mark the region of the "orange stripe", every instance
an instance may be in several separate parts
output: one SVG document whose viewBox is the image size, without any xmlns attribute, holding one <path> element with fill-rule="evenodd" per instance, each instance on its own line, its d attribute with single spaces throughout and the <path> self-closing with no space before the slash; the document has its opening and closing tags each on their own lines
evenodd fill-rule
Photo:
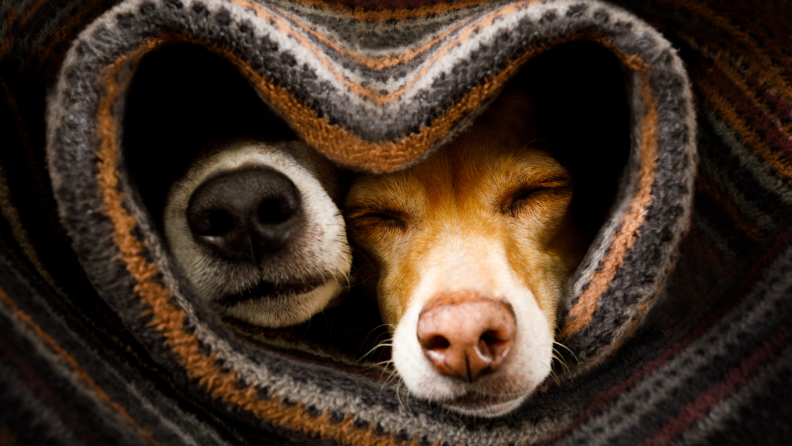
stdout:
<svg viewBox="0 0 792 446">
<path fill-rule="evenodd" d="M 617 271 L 623 264 L 627 253 L 632 247 L 639 235 L 639 231 L 644 222 L 646 210 L 652 201 L 651 190 L 655 175 L 658 113 L 647 74 L 643 71 L 641 95 L 647 111 L 642 121 L 642 132 L 640 144 L 640 170 L 638 174 L 639 184 L 638 192 L 634 195 L 629 211 L 623 216 L 621 230 L 613 239 L 609 252 L 603 261 L 603 268 L 592 275 L 588 287 L 569 311 L 569 317 L 561 331 L 560 338 L 566 338 L 577 332 L 590 322 L 603 292 L 607 290 Z"/>
<path fill-rule="evenodd" d="M 374 101 L 378 105 L 391 103 L 397 100 L 427 73 L 432 66 L 449 52 L 464 43 L 468 42 L 473 35 L 492 25 L 496 20 L 521 9 L 528 5 L 542 0 L 525 0 L 501 8 L 491 13 L 483 18 L 476 24 L 464 30 L 454 39 L 448 42 L 439 49 L 433 56 L 423 63 L 420 71 L 411 77 L 413 79 L 397 90 L 381 96 Z"/>
<path fill-rule="evenodd" d="M 340 163 L 376 172 L 392 171 L 417 159 L 451 132 L 456 124 L 470 112 L 479 108 L 483 102 L 492 97 L 519 69 L 526 61 L 553 46 L 567 41 L 587 39 L 598 40 L 587 35 L 582 35 L 551 42 L 533 48 L 508 65 L 505 69 L 483 84 L 473 88 L 458 102 L 448 108 L 428 126 L 423 127 L 417 132 L 393 141 L 374 142 L 366 141 L 348 130 L 330 123 L 328 118 L 319 118 L 314 111 L 303 106 L 284 89 L 274 85 L 247 66 L 241 66 L 230 54 L 225 56 L 238 65 L 243 73 L 248 76 L 267 101 L 277 107 L 298 134 L 306 141 Z M 624 58 L 624 62 L 627 66 L 635 61 Z"/>
<path fill-rule="evenodd" d="M 269 13 L 260 4 L 251 2 L 246 0 L 230 0 L 241 7 L 253 10 L 259 18 L 272 23 L 276 25 L 279 32 L 297 40 L 302 47 L 314 54 L 324 68 L 334 75 L 337 79 L 353 92 L 363 97 L 376 102 L 381 96 L 377 90 L 372 87 L 363 87 L 340 74 L 331 64 L 323 52 L 315 47 L 306 37 L 299 33 L 294 32 L 289 23 L 281 17 Z"/>
<path fill-rule="evenodd" d="M 565 41 L 587 39 L 599 42 L 621 56 L 623 63 L 630 68 L 638 59 L 620 54 L 609 42 L 599 39 L 594 34 L 583 34 L 576 36 L 568 37 L 536 47 L 530 50 L 485 84 L 474 88 L 459 102 L 448 109 L 429 126 L 423 127 L 420 131 L 395 141 L 373 142 L 367 141 L 345 129 L 331 124 L 328 118 L 319 118 L 316 112 L 304 106 L 287 91 L 262 77 L 229 51 L 214 45 L 203 43 L 207 48 L 223 56 L 236 65 L 254 82 L 265 99 L 282 113 L 298 134 L 307 142 L 320 149 L 340 163 L 377 172 L 394 170 L 418 158 L 450 132 L 459 120 L 467 113 L 478 108 L 482 102 L 490 97 L 527 60 L 540 52 Z M 288 32 L 290 28 L 285 20 L 268 13 L 260 6 L 244 0 L 234 0 L 237 4 L 254 9 L 262 18 L 273 20 L 281 32 Z M 528 0 L 497 11 L 486 18 L 484 23 L 490 23 L 499 17 L 537 0 Z M 307 48 L 315 52 L 325 66 L 338 77 L 338 73 L 330 67 L 328 61 L 314 49 L 303 35 L 290 34 Z M 372 88 L 364 89 L 358 85 L 342 79 L 353 92 L 364 95 L 380 95 Z M 475 30 L 470 28 L 461 36 L 445 46 L 443 51 L 447 51 L 463 39 L 467 39 Z M 188 37 L 173 35 L 171 39 L 198 43 Z M 399 91 L 381 98 L 381 100 L 396 100 Z M 435 56 L 431 62 L 439 58 L 442 53 Z M 422 73 L 429 68 L 425 67 Z"/>
<path fill-rule="evenodd" d="M 462 9 L 470 8 L 492 2 L 494 0 L 457 0 L 447 3 L 443 3 L 411 9 L 399 9 L 375 11 L 367 11 L 362 8 L 352 8 L 336 3 L 319 0 L 291 0 L 291 1 L 312 7 L 343 14 L 361 21 L 380 21 L 414 19 L 451 12 Z"/>
<path fill-rule="evenodd" d="M 298 40 L 302 46 L 310 51 L 319 59 L 321 64 L 333 74 L 341 82 L 353 92 L 363 97 L 377 105 L 383 105 L 395 102 L 419 80 L 423 77 L 433 65 L 451 50 L 468 41 L 472 35 L 491 25 L 496 20 L 521 9 L 528 5 L 544 0 L 526 0 L 503 7 L 491 13 L 474 26 L 461 32 L 459 36 L 443 45 L 432 57 L 423 63 L 423 67 L 417 74 L 413 75 L 411 80 L 398 89 L 383 95 L 375 87 L 362 87 L 358 84 L 344 77 L 333 68 L 321 50 L 317 49 L 308 39 L 298 33 L 288 33 L 291 29 L 289 23 L 277 16 L 270 14 L 260 5 L 244 0 L 231 0 L 236 4 L 254 10 L 259 17 L 276 23 L 280 31 Z"/>
<path fill-rule="evenodd" d="M 393 67 L 399 64 L 408 62 L 428 51 L 435 44 L 444 39 L 458 29 L 473 20 L 476 17 L 470 17 L 464 20 L 417 48 L 407 50 L 399 56 L 389 56 L 371 57 L 354 50 L 344 48 L 339 45 L 333 40 L 307 26 L 298 19 L 290 15 L 281 9 L 275 8 L 282 14 L 295 21 L 303 31 L 310 34 L 329 47 L 343 55 L 349 57 L 355 63 L 377 71 Z"/>
<path fill-rule="evenodd" d="M 626 327 L 622 335 L 618 337 L 612 345 L 609 351 L 616 351 L 620 349 L 622 345 L 632 337 L 643 321 L 646 314 L 654 305 L 657 299 L 663 291 L 669 278 L 669 273 L 675 266 L 679 257 L 677 255 L 671 261 L 667 267 L 663 278 L 652 297 L 644 301 L 639 304 L 632 319 Z M 585 368 L 589 369 L 594 367 L 601 363 L 601 361 L 607 358 L 606 354 L 596 360 L 585 364 Z M 690 223 L 685 230 L 686 234 L 690 228 Z"/>
<path fill-rule="evenodd" d="M 374 433 L 373 429 L 360 429 L 354 426 L 353 416 L 348 415 L 342 423 L 334 423 L 328 412 L 313 418 L 307 414 L 301 403 L 292 407 L 280 405 L 277 395 L 267 400 L 260 400 L 257 387 L 241 385 L 235 370 L 223 371 L 216 363 L 216 353 L 206 354 L 196 336 L 187 326 L 185 311 L 171 305 L 171 292 L 157 280 L 158 267 L 148 262 L 144 254 L 145 244 L 134 235 L 137 222 L 124 205 L 125 197 L 119 189 L 117 123 L 112 113 L 118 98 L 124 90 L 116 78 L 121 69 L 129 63 L 135 63 L 141 56 L 167 41 L 160 39 L 154 39 L 134 52 L 123 56 L 103 70 L 102 77 L 106 95 L 101 99 L 97 115 L 97 130 L 100 141 L 97 181 L 105 212 L 110 219 L 114 230 L 114 241 L 121 253 L 120 257 L 129 273 L 137 282 L 134 289 L 146 309 L 142 315 L 151 318 L 149 325 L 163 335 L 165 345 L 171 350 L 190 378 L 194 380 L 213 397 L 276 425 L 318 436 L 323 439 L 333 438 L 349 444 L 392 446 L 396 444 L 395 434 L 385 437 Z M 419 444 L 417 440 L 407 444 Z"/>
<path fill-rule="evenodd" d="M 756 134 L 755 130 L 737 113 L 735 111 L 727 100 L 721 96 L 717 90 L 706 82 L 699 82 L 693 85 L 704 97 L 708 103 L 712 106 L 731 128 L 735 130 L 743 141 L 756 153 L 762 158 L 765 164 L 769 166 L 788 182 L 792 182 L 792 166 L 787 158 L 777 152 L 773 151 L 765 140 Z"/>
<path fill-rule="evenodd" d="M 252 82 L 263 98 L 280 112 L 299 136 L 309 143 L 340 163 L 376 172 L 392 171 L 416 160 L 448 134 L 465 115 L 479 108 L 483 102 L 492 97 L 527 60 L 561 43 L 577 40 L 589 40 L 597 42 L 615 53 L 626 67 L 633 69 L 643 69 L 643 62 L 638 58 L 622 54 L 609 42 L 591 34 L 584 34 L 562 38 L 533 48 L 508 65 L 505 69 L 483 84 L 475 87 L 458 102 L 447 109 L 428 126 L 422 128 L 417 132 L 393 141 L 371 142 L 363 139 L 343 127 L 331 124 L 328 117 L 319 118 L 315 111 L 303 105 L 284 88 L 263 77 L 227 49 L 203 42 L 197 42 L 185 36 L 167 34 L 158 39 L 161 43 L 153 44 L 152 49 L 165 41 L 186 41 L 200 44 L 230 61 Z"/>
<path fill-rule="evenodd" d="M 749 34 L 731 24 L 728 18 L 714 11 L 704 4 L 693 0 L 662 0 L 666 2 L 688 10 L 721 28 L 733 36 L 737 42 L 741 43 L 747 47 L 748 51 L 742 54 L 743 60 L 749 64 L 753 70 L 763 76 L 763 81 L 774 87 L 776 91 L 785 95 L 787 102 L 792 102 L 792 90 L 782 69 L 775 64 L 765 49 L 758 44 Z"/>
<path fill-rule="evenodd" d="M 711 274 L 722 274 L 723 266 L 723 256 L 715 255 L 707 255 L 701 251 L 710 251 L 719 250 L 712 242 L 697 226 L 695 222 L 691 219 L 685 231 L 687 240 L 689 240 L 688 246 L 696 250 L 692 253 L 687 254 L 694 258 L 699 257 L 699 260 L 706 260 L 710 266 L 720 263 L 719 267 L 710 272 Z M 636 314 L 622 336 L 618 338 L 611 348 L 612 352 L 618 350 L 635 332 L 641 323 L 646 312 L 651 308 L 658 297 L 665 288 L 665 284 L 670 276 L 666 274 L 661 285 L 653 297 L 640 305 Z M 687 308 L 690 302 L 689 297 L 697 292 L 702 290 L 696 289 L 678 290 L 675 295 L 684 297 L 675 299 L 678 302 L 670 302 L 676 312 L 683 305 Z M 667 271 L 673 269 L 680 256 L 676 256 L 668 267 Z M 588 363 L 586 368 L 598 365 L 593 363 L 589 367 Z M 704 280 L 712 280 L 714 277 L 708 277 Z M 685 299 L 683 303 L 678 299 Z M 675 285 L 679 286 L 678 280 Z M 701 257 L 706 257 L 706 259 L 701 259 Z M 669 305 L 666 300 L 665 305 Z"/>
<path fill-rule="evenodd" d="M 153 445 L 161 445 L 161 443 L 155 439 L 149 431 L 140 425 L 122 406 L 117 403 L 94 381 L 89 373 L 81 367 L 77 360 L 58 344 L 58 342 L 47 333 L 8 296 L 4 289 L 0 288 L 0 302 L 4 303 L 14 313 L 15 317 L 30 327 L 36 335 L 40 339 L 52 349 L 60 358 L 64 362 L 75 371 L 77 378 L 93 391 L 95 395 L 109 406 L 134 428 L 138 431 L 140 435 Z"/>
</svg>

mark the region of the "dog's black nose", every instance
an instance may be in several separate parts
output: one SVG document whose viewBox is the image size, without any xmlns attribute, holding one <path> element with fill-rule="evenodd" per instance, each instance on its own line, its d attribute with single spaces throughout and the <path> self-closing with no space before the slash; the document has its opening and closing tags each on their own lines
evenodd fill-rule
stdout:
<svg viewBox="0 0 792 446">
<path fill-rule="evenodd" d="M 266 167 L 254 167 L 219 175 L 205 182 L 195 190 L 189 201 L 187 212 L 188 224 L 196 240 L 226 259 L 259 264 L 264 256 L 282 249 L 287 243 L 291 234 L 299 225 L 301 213 L 300 193 L 292 181 L 280 172 Z"/>
</svg>

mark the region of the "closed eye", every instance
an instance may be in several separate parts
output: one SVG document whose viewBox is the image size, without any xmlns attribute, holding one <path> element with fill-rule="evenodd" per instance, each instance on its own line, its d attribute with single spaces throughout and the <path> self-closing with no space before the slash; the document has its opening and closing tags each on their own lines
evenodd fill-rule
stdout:
<svg viewBox="0 0 792 446">
<path fill-rule="evenodd" d="M 361 210 L 354 210 L 347 213 L 347 219 L 351 225 L 372 225 L 389 228 L 400 229 L 406 229 L 407 226 L 408 216 L 402 212 L 390 209 L 379 209 L 373 210 L 363 209 Z"/>
<path fill-rule="evenodd" d="M 553 176 L 555 177 L 544 178 L 537 182 L 533 182 L 521 185 L 506 195 L 502 201 L 501 210 L 505 215 L 515 216 L 525 207 L 541 202 L 546 203 L 554 199 L 558 199 L 568 197 L 572 192 L 572 187 L 571 180 L 566 176 Z"/>
</svg>

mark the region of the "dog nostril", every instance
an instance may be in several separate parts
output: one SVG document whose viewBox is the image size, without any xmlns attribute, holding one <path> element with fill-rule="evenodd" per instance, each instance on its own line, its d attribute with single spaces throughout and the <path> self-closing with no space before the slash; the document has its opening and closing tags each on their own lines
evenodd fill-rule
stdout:
<svg viewBox="0 0 792 446">
<path fill-rule="evenodd" d="M 461 381 L 471 383 L 486 375 L 497 371 L 503 364 L 515 339 L 516 323 L 511 305 L 469 293 L 456 293 L 449 295 L 444 295 L 427 304 L 419 316 L 416 333 L 422 350 L 434 369 L 439 373 Z"/>
<path fill-rule="evenodd" d="M 507 338 L 505 340 L 496 330 L 488 330 L 481 335 L 477 346 L 478 354 L 489 360 L 495 361 L 501 358 L 507 354 L 511 343 L 511 340 Z"/>
<path fill-rule="evenodd" d="M 480 338 L 480 342 L 491 350 L 499 349 L 509 343 L 509 340 L 500 335 L 497 331 L 493 330 L 489 330 L 482 334 Z"/>
<path fill-rule="evenodd" d="M 301 196 L 296 186 L 286 175 L 271 168 L 253 167 L 222 174 L 205 181 L 192 193 L 187 208 L 187 222 L 194 239 L 199 243 L 224 259 L 239 261 L 258 265 L 264 258 L 283 249 L 301 223 Z"/>
<path fill-rule="evenodd" d="M 489 330 L 485 332 L 480 336 L 480 341 L 482 341 L 485 345 L 490 346 L 494 346 L 498 344 L 502 343 L 502 340 L 497 337 L 497 333 L 493 330 Z"/>
<path fill-rule="evenodd" d="M 297 210 L 294 205 L 290 200 L 274 199 L 264 199 L 260 204 L 258 210 L 258 219 L 260 224 L 267 225 L 275 225 L 283 223 L 290 219 L 295 214 Z"/>
<path fill-rule="evenodd" d="M 422 348 L 426 350 L 443 350 L 449 348 L 451 344 L 445 337 L 438 335 L 432 337 L 427 340 L 421 341 Z"/>
</svg>

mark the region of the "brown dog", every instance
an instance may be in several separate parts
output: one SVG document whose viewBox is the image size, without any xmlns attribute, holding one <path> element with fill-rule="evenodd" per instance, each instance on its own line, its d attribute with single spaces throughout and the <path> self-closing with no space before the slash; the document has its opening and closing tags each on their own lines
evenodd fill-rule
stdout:
<svg viewBox="0 0 792 446">
<path fill-rule="evenodd" d="M 393 327 L 393 361 L 399 374 L 413 395 L 440 403 L 456 411 L 479 416 L 498 416 L 513 410 L 550 374 L 557 314 L 568 296 L 568 281 L 584 255 L 589 240 L 574 226 L 570 208 L 573 190 L 571 175 L 555 158 L 538 124 L 528 94 L 513 88 L 499 98 L 469 130 L 423 162 L 405 171 L 382 175 L 365 175 L 356 179 L 344 204 L 351 238 L 378 270 L 377 297 L 383 320 Z"/>
</svg>

